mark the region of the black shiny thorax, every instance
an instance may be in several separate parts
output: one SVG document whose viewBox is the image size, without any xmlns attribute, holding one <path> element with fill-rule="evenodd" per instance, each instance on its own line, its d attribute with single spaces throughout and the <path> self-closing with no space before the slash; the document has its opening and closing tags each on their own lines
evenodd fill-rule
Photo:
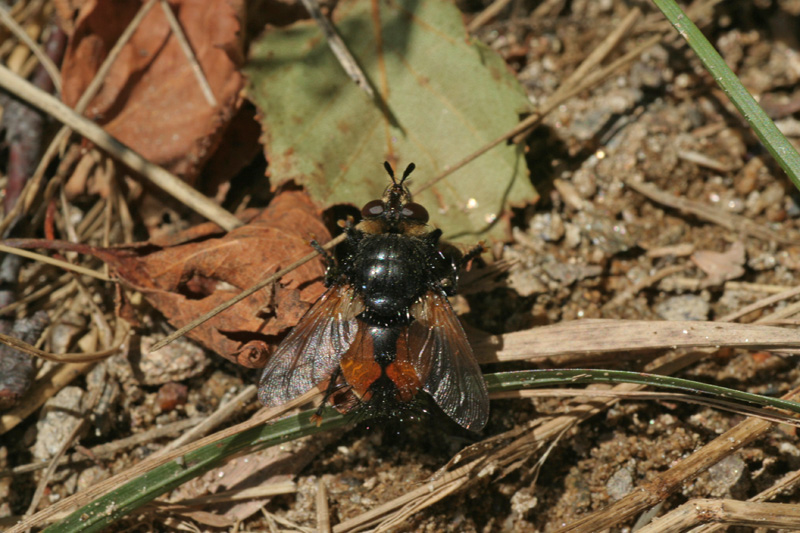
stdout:
<svg viewBox="0 0 800 533">
<path fill-rule="evenodd" d="M 417 236 L 397 233 L 370 234 L 354 228 L 348 228 L 348 239 L 341 246 L 337 274 L 344 277 L 358 292 L 363 300 L 365 310 L 361 318 L 369 324 L 387 326 L 408 324 L 411 320 L 410 307 L 428 290 L 442 290 L 442 281 L 455 279 L 458 266 L 439 251 L 439 239 L 441 232 L 437 230 Z"/>
</svg>

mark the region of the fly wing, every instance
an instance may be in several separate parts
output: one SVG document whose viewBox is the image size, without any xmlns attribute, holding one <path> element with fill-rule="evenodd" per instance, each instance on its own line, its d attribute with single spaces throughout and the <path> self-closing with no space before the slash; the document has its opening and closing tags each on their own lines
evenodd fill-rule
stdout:
<svg viewBox="0 0 800 533">
<path fill-rule="evenodd" d="M 409 351 L 412 357 L 416 357 L 415 367 L 423 384 L 421 388 L 431 395 L 442 410 L 463 427 L 473 431 L 480 431 L 488 421 L 489 408 L 488 391 L 480 369 L 462 326 L 445 295 L 435 291 L 429 291 L 412 307 L 411 312 L 415 319 L 409 327 Z"/>
<path fill-rule="evenodd" d="M 321 382 L 330 378 L 338 366 L 342 354 L 346 352 L 355 337 L 358 327 L 356 317 L 363 309 L 363 304 L 350 285 L 332 285 L 308 311 L 271 356 L 261 375 L 258 392 L 259 400 L 266 406 L 278 406 L 306 392 Z"/>
</svg>

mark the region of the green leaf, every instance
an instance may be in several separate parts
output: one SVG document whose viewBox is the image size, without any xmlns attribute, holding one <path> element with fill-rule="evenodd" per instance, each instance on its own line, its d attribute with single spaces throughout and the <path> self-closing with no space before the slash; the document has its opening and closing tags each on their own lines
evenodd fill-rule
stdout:
<svg viewBox="0 0 800 533">
<path fill-rule="evenodd" d="M 335 58 L 317 25 L 307 20 L 284 29 L 271 29 L 253 45 L 246 73 L 249 79 L 249 96 L 259 108 L 273 185 L 293 180 L 304 185 L 319 204 L 349 203 L 359 208 L 368 201 L 379 197 L 389 182 L 381 166 L 386 159 L 401 171 L 412 161 L 418 166 L 411 180 L 419 185 L 518 124 L 520 114 L 530 110 L 525 93 L 498 54 L 468 37 L 460 13 L 448 0 L 394 0 L 390 1 L 344 0 L 336 8 L 334 24 L 379 96 L 374 100 L 354 85 Z M 510 205 L 536 201 L 520 147 L 503 143 L 415 198 L 430 210 L 432 222 L 449 236 L 474 241 L 477 234 L 504 237 L 505 225 L 495 223 Z"/>
</svg>

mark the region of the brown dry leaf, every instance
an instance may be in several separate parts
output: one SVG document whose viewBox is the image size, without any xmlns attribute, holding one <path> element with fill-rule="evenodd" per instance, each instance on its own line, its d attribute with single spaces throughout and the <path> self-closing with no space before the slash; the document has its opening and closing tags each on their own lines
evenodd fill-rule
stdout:
<svg viewBox="0 0 800 533">
<path fill-rule="evenodd" d="M 121 53 L 104 80 L 102 88 L 87 109 L 87 116 L 103 125 L 108 132 L 150 160 L 191 182 L 215 148 L 226 126 L 238 109 L 242 78 L 239 72 L 243 56 L 238 15 L 241 4 L 239 0 L 174 0 L 170 5 L 191 45 L 218 103 L 213 109 L 206 100 L 188 60 L 169 26 L 163 10 L 158 6 L 152 8 Z M 89 0 L 83 4 L 62 67 L 63 101 L 73 108 L 106 56 L 142 4 L 137 0 Z"/>
<path fill-rule="evenodd" d="M 258 214 L 246 225 L 225 234 L 211 222 L 186 231 L 180 244 L 176 237 L 169 246 L 152 242 L 124 248 L 97 248 L 67 242 L 32 240 L 10 240 L 5 243 L 16 247 L 55 249 L 88 253 L 105 261 L 125 284 L 137 290 L 176 327 L 181 327 L 230 299 L 245 289 L 311 252 L 310 239 L 329 240 L 329 234 L 312 202 L 303 192 L 287 191 L 277 195 L 268 208 Z M 191 331 L 188 336 L 224 357 L 248 367 L 259 367 L 266 363 L 269 348 L 286 329 L 293 327 L 324 290 L 321 280 L 324 270 L 321 261 L 311 261 L 284 276 L 278 283 L 257 292 Z"/>
<path fill-rule="evenodd" d="M 116 267 L 117 273 L 126 281 L 142 291 L 150 303 L 165 315 L 172 325 L 180 327 L 228 300 L 265 277 L 277 271 L 310 252 L 308 240 L 312 238 L 327 239 L 328 233 L 316 209 L 303 192 L 285 192 L 274 199 L 270 206 L 246 225 L 218 238 L 195 240 L 141 255 L 122 256 Z M 309 283 L 320 279 L 324 272 L 320 261 L 305 264 L 283 277 L 279 283 L 261 290 L 218 315 L 191 332 L 189 336 L 221 355 L 249 367 L 262 366 L 266 361 L 266 344 L 272 344 L 283 331 L 294 325 L 323 291 L 322 283 Z"/>
</svg>

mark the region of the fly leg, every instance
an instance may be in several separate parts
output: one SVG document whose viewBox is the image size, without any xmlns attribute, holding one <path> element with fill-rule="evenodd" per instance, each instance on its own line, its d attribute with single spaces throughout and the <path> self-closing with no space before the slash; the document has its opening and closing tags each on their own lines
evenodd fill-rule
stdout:
<svg viewBox="0 0 800 533">
<path fill-rule="evenodd" d="M 482 241 L 475 246 L 471 249 L 461 258 L 460 267 L 466 267 L 469 263 L 471 261 L 481 255 L 486 249 Z"/>
<path fill-rule="evenodd" d="M 334 259 L 331 253 L 320 245 L 318 241 L 312 239 L 309 244 L 323 259 L 328 269 L 335 265 Z"/>
<path fill-rule="evenodd" d="M 332 253 L 324 248 L 317 240 L 311 240 L 309 244 L 322 258 L 326 266 L 325 281 L 325 286 L 330 287 L 339 275 L 339 269 Z"/>
<path fill-rule="evenodd" d="M 341 375 L 341 368 L 337 366 L 330 378 L 324 395 L 319 407 L 311 417 L 311 421 L 320 426 L 322 422 L 322 412 L 326 404 L 333 395 L 341 386 L 338 382 Z"/>
</svg>

